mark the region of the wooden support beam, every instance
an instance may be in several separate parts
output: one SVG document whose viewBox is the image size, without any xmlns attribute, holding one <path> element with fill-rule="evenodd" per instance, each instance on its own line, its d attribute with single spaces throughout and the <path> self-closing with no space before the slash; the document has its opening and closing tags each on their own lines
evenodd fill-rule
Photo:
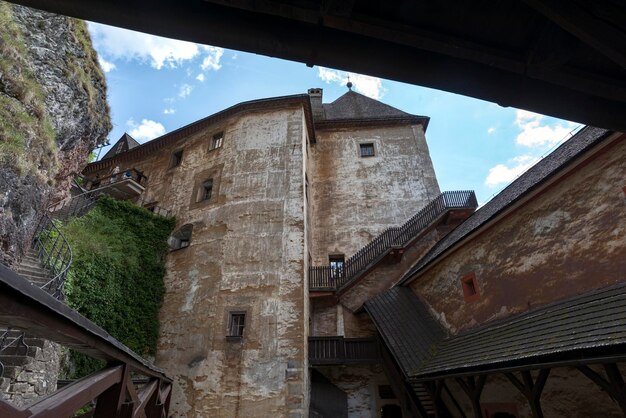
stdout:
<svg viewBox="0 0 626 418">
<path fill-rule="evenodd" d="M 617 402 L 626 417 L 626 391 L 623 379 L 615 363 L 608 363 L 604 365 L 608 380 L 587 366 L 585 365 L 577 366 L 578 370 L 595 383 L 603 390 L 608 393 L 610 397 Z"/>
<path fill-rule="evenodd" d="M 568 32 L 595 49 L 622 67 L 626 69 L 626 33 L 606 21 L 599 19 L 582 5 L 575 1 L 545 0 L 523 0 L 530 6 Z"/>
<path fill-rule="evenodd" d="M 534 418 L 543 418 L 543 414 L 540 402 L 540 397 L 551 369 L 541 369 L 535 382 L 533 380 L 531 372 L 527 370 L 520 372 L 522 377 L 522 382 L 517 378 L 514 373 L 505 373 L 505 375 L 527 399 Z"/>
<path fill-rule="evenodd" d="M 160 383 L 158 379 L 154 379 L 149 383 L 142 388 L 138 395 L 138 400 L 136 403 L 136 408 L 133 414 L 133 418 L 147 417 L 145 409 L 149 402 L 153 402 L 155 405 L 158 395 L 158 390 Z"/>
<path fill-rule="evenodd" d="M 487 375 L 480 375 L 476 380 L 474 376 L 465 377 L 467 378 L 458 377 L 455 379 L 460 386 L 470 399 L 472 406 L 475 418 L 483 418 L 482 410 L 480 404 L 480 397 L 482 393 L 486 380 Z"/>
<path fill-rule="evenodd" d="M 119 385 L 122 379 L 123 371 L 123 366 L 115 366 L 95 373 L 71 384 L 36 402 L 28 407 L 26 416 L 35 415 L 42 418 L 46 417 L 55 418 L 67 416 L 72 416 L 76 410 L 105 393 L 112 387 Z"/>
<path fill-rule="evenodd" d="M 24 411 L 15 407 L 6 401 L 0 399 L 0 417 L 5 417 L 26 418 L 32 415 L 28 412 Z"/>
<path fill-rule="evenodd" d="M 94 414 L 94 418 L 132 418 L 132 401 L 129 409 L 127 401 L 127 382 L 130 378 L 130 368 L 127 364 L 121 366 L 117 366 L 122 368 L 122 377 L 120 381 L 114 385 L 111 386 L 98 397 Z"/>
<path fill-rule="evenodd" d="M 466 418 L 466 416 L 463 410 L 458 402 L 448 387 L 445 383 L 445 380 L 442 380 L 443 384 L 443 388 L 452 401 L 452 402 L 457 410 L 461 418 Z"/>
</svg>

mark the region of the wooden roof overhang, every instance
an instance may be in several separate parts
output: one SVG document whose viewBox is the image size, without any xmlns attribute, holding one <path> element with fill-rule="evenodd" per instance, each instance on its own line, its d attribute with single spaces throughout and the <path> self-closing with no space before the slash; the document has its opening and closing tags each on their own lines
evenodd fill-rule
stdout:
<svg viewBox="0 0 626 418">
<path fill-rule="evenodd" d="M 408 0 L 271 0 L 259 1 L 237 0 L 187 0 L 183 2 L 160 0 L 92 0 L 88 2 L 73 0 L 11 0 L 17 3 L 58 13 L 163 36 L 235 49 L 316 65 L 327 66 L 444 90 L 600 127 L 626 132 L 626 3 L 616 0 L 587 1 L 583 0 L 514 0 L 499 2 L 488 0 L 449 0 L 433 2 Z"/>
<path fill-rule="evenodd" d="M 304 109 L 307 133 L 311 143 L 315 143 L 315 133 L 309 96 L 305 94 L 286 96 L 250 101 L 241 103 L 182 127 L 155 139 L 133 148 L 120 154 L 87 165 L 82 174 L 89 174 L 106 168 L 113 167 L 122 161 L 135 160 L 153 153 L 178 141 L 217 123 L 240 114 L 254 111 L 281 108 L 285 106 L 301 105 Z"/>
<path fill-rule="evenodd" d="M 352 119 L 338 119 L 315 121 L 315 129 L 319 131 L 324 130 L 338 129 L 360 127 L 377 127 L 386 126 L 409 125 L 422 125 L 424 132 L 426 131 L 430 118 L 425 116 L 409 116 L 405 117 L 396 117 Z"/>
</svg>

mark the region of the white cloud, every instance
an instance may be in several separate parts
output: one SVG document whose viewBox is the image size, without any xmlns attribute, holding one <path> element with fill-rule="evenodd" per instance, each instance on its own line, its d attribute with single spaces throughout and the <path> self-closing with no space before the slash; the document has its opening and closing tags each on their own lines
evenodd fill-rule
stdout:
<svg viewBox="0 0 626 418">
<path fill-rule="evenodd" d="M 514 158 L 508 162 L 508 165 L 502 164 L 498 164 L 490 169 L 487 177 L 485 181 L 485 185 L 492 188 L 502 184 L 508 184 L 536 163 L 540 158 L 528 155 L 523 155 Z"/>
<path fill-rule="evenodd" d="M 318 67 L 318 76 L 327 83 L 334 83 L 346 86 L 348 80 L 352 82 L 355 90 L 371 98 L 378 100 L 384 95 L 385 91 L 382 85 L 382 81 L 380 78 L 348 72 L 330 69 L 322 67 Z"/>
<path fill-rule="evenodd" d="M 218 71 L 221 67 L 220 60 L 224 52 L 223 48 L 211 46 L 203 46 L 202 49 L 207 54 L 203 60 L 200 66 L 203 70 L 213 70 Z"/>
<path fill-rule="evenodd" d="M 185 84 L 181 85 L 179 90 L 178 97 L 183 99 L 190 95 L 193 89 L 194 88 L 190 85 L 188 84 Z"/>
<path fill-rule="evenodd" d="M 101 67 L 104 72 L 107 73 L 115 69 L 116 68 L 115 64 L 112 63 L 105 60 L 105 59 L 98 55 L 98 60 Z"/>
<path fill-rule="evenodd" d="M 236 60 L 238 58 L 238 54 L 236 53 L 232 55 L 231 58 L 232 60 Z"/>
<path fill-rule="evenodd" d="M 201 81 L 199 82 L 203 82 L 205 79 L 205 77 L 203 73 L 201 73 L 196 76 L 196 80 Z"/>
<path fill-rule="evenodd" d="M 167 115 L 175 114 L 176 110 L 172 108 L 167 108 L 165 109 L 164 109 L 163 113 Z"/>
<path fill-rule="evenodd" d="M 495 133 L 496 129 L 495 127 L 490 127 L 487 129 L 487 133 L 490 135 L 494 133 Z"/>
<path fill-rule="evenodd" d="M 131 129 L 129 133 L 131 136 L 140 141 L 144 141 L 153 139 L 157 137 L 161 136 L 166 133 L 164 126 L 160 123 L 151 120 L 143 119 L 139 125 L 132 119 L 127 120 L 127 126 Z"/>
<path fill-rule="evenodd" d="M 195 43 L 164 38 L 138 32 L 90 22 L 89 27 L 95 48 L 111 59 L 136 59 L 149 61 L 152 67 L 160 69 L 166 66 L 171 68 L 179 66 L 183 61 L 190 60 L 200 53 L 200 48 Z"/>
<path fill-rule="evenodd" d="M 539 114 L 523 110 L 516 110 L 516 116 L 515 123 L 521 130 L 516 139 L 517 144 L 528 147 L 549 146 L 553 146 L 563 141 L 571 136 L 570 133 L 577 124 L 570 122 L 561 122 L 551 125 L 543 123 L 544 116 Z"/>
<path fill-rule="evenodd" d="M 218 70 L 222 67 L 219 62 L 224 50 L 218 47 L 199 45 L 194 43 L 166 38 L 90 22 L 89 29 L 95 49 L 104 55 L 110 61 L 119 59 L 148 61 L 152 67 L 156 69 L 180 67 L 184 62 L 192 60 L 199 56 L 204 57 L 201 66 L 203 70 Z"/>
</svg>

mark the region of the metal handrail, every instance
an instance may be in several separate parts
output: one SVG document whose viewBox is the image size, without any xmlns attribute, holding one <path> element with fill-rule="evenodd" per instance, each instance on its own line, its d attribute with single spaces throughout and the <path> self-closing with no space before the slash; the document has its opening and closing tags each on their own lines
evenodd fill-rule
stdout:
<svg viewBox="0 0 626 418">
<path fill-rule="evenodd" d="M 51 272 L 52 278 L 40 287 L 44 290 L 51 294 L 57 299 L 63 299 L 63 290 L 66 278 L 73 259 L 72 251 L 68 242 L 49 215 L 44 213 L 35 232 L 33 243 L 33 248 L 37 253 L 40 260 L 44 266 Z"/>
<path fill-rule="evenodd" d="M 404 247 L 429 225 L 450 209 L 461 208 L 469 208 L 476 209 L 478 205 L 474 191 L 447 191 L 442 193 L 428 204 L 401 226 L 389 228 L 375 238 L 344 262 L 343 268 L 332 268 L 328 265 L 322 266 L 309 266 L 309 288 L 314 289 L 329 290 L 333 291 L 339 289 L 358 277 L 394 247 Z"/>
<path fill-rule="evenodd" d="M 86 178 L 91 185 L 89 190 L 95 190 L 99 187 L 129 179 L 135 181 L 139 184 L 143 184 L 141 183 L 148 179 L 143 173 L 133 167 L 128 169 L 93 179 Z M 95 189 L 93 186 L 93 182 L 98 184 Z"/>
</svg>

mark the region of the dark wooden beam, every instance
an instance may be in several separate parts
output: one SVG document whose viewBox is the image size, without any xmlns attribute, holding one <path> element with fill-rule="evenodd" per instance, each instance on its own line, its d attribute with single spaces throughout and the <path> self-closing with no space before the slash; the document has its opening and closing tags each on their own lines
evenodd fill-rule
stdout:
<svg viewBox="0 0 626 418">
<path fill-rule="evenodd" d="M 584 364 L 577 367 L 578 370 L 595 383 L 613 399 L 620 407 L 626 417 L 626 392 L 623 379 L 615 363 L 606 363 L 604 367 L 608 380 Z"/>
<path fill-rule="evenodd" d="M 8 402 L 4 400 L 0 399 L 0 417 L 5 417 L 24 418 L 29 417 L 31 414 L 15 407 Z"/>
<path fill-rule="evenodd" d="M 200 0 L 187 0 L 183 5 L 164 0 L 129 0 L 122 2 L 110 0 L 93 0 L 86 2 L 71 0 L 12 0 L 18 3 L 76 17 L 183 40 L 221 46 L 305 63 L 331 67 L 449 91 L 494 102 L 504 106 L 513 106 L 544 114 L 620 131 L 626 131 L 626 96 L 618 100 L 602 95 L 602 91 L 582 92 L 580 86 L 561 86 L 549 80 L 533 78 L 524 73 L 448 54 L 442 49 L 434 51 L 389 40 L 376 38 L 376 34 L 360 34 L 348 29 L 335 29 L 318 23 L 289 18 L 259 13 L 251 6 L 245 9 L 223 6 Z M 315 17 L 319 19 L 319 11 L 314 10 Z M 613 94 L 622 90 L 618 85 Z"/>
<path fill-rule="evenodd" d="M 448 387 L 445 383 L 446 382 L 442 379 L 443 388 L 446 393 L 450 398 L 453 404 L 458 412 L 460 417 L 462 418 L 466 418 L 465 412 L 464 411 Z"/>
<path fill-rule="evenodd" d="M 540 402 L 540 397 L 551 369 L 541 369 L 537 378 L 534 382 L 530 371 L 528 370 L 521 371 L 522 381 L 521 381 L 512 373 L 505 373 L 505 375 L 526 398 L 529 403 L 530 408 L 534 418 L 543 418 L 543 414 Z"/>
<path fill-rule="evenodd" d="M 567 31 L 615 62 L 626 70 L 626 33 L 604 20 L 598 18 L 587 10 L 583 5 L 575 1 L 545 0 L 523 0 L 530 6 Z"/>
<path fill-rule="evenodd" d="M 480 405 L 480 398 L 486 381 L 487 375 L 480 375 L 477 379 L 473 376 L 471 376 L 464 378 L 459 377 L 455 379 L 464 392 L 465 392 L 470 399 L 472 406 L 475 418 L 483 418 L 482 409 Z"/>
<path fill-rule="evenodd" d="M 160 383 L 158 379 L 154 379 L 144 386 L 138 394 L 138 401 L 136 404 L 136 408 L 133 414 L 133 418 L 137 418 L 146 417 L 147 415 L 145 411 L 148 404 L 151 403 L 155 405 L 157 404 L 158 391 Z"/>
</svg>

